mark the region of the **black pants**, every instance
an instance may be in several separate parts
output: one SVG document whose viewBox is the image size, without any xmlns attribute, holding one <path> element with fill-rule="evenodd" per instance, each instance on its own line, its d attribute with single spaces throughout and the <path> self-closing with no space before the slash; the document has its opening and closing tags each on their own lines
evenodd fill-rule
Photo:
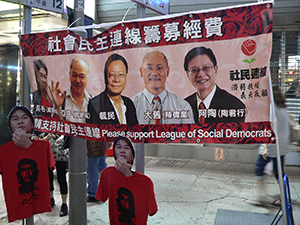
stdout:
<svg viewBox="0 0 300 225">
<path fill-rule="evenodd" d="M 67 194 L 68 192 L 68 187 L 66 178 L 67 166 L 67 162 L 56 162 L 56 165 L 55 165 L 57 173 L 57 177 L 60 188 L 60 194 Z M 54 184 L 53 180 L 54 174 L 53 176 L 53 171 L 49 169 L 49 175 L 50 187 L 50 191 L 53 191 L 54 189 Z"/>
</svg>

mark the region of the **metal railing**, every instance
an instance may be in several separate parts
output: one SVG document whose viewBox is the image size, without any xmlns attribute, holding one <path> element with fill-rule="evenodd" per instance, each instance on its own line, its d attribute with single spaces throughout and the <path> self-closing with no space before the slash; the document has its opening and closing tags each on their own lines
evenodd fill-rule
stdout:
<svg viewBox="0 0 300 225">
<path fill-rule="evenodd" d="M 286 98 L 286 105 L 288 113 L 292 116 L 297 124 L 299 124 L 300 120 L 300 98 Z"/>
</svg>

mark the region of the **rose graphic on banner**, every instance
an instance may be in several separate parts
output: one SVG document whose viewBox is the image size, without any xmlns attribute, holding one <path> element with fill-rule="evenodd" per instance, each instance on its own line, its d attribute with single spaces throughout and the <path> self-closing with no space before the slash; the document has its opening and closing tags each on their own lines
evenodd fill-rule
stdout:
<svg viewBox="0 0 300 225">
<path fill-rule="evenodd" d="M 250 55 L 251 56 L 255 53 L 257 46 L 256 42 L 253 40 L 249 39 L 245 41 L 244 41 L 241 47 L 242 52 L 247 56 L 249 56 L 249 60 L 247 59 L 243 60 L 243 62 L 245 62 L 249 64 L 249 71 L 250 81 L 251 79 L 251 63 L 255 61 L 256 59 L 254 58 L 250 59 Z"/>
</svg>

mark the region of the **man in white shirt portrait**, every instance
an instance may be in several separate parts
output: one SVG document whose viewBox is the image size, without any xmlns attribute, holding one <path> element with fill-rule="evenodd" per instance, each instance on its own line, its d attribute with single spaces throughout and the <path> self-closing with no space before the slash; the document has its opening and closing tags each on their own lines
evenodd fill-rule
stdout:
<svg viewBox="0 0 300 225">
<path fill-rule="evenodd" d="M 76 57 L 72 60 L 70 66 L 69 78 L 71 85 L 64 93 L 59 87 L 59 80 L 54 87 L 53 81 L 51 86 L 51 90 L 55 107 L 60 113 L 63 118 L 68 121 L 73 122 L 85 123 L 88 116 L 87 107 L 88 103 L 92 96 L 85 90 L 88 81 L 88 77 L 90 72 L 90 67 L 88 63 L 84 59 Z"/>
<path fill-rule="evenodd" d="M 145 55 L 142 61 L 142 65 L 140 69 L 140 73 L 145 85 L 145 89 L 131 98 L 135 105 L 139 124 L 185 124 L 194 123 L 194 119 L 192 109 L 188 102 L 175 94 L 170 92 L 165 89 L 166 81 L 169 76 L 170 68 L 166 56 L 161 51 L 152 51 Z"/>
</svg>

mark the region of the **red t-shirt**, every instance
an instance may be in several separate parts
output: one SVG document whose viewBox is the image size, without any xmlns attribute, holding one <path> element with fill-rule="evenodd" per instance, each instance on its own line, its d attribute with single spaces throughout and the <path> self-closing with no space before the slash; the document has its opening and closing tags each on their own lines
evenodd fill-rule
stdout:
<svg viewBox="0 0 300 225">
<path fill-rule="evenodd" d="M 51 107 L 51 103 L 49 99 L 47 99 L 41 98 L 42 102 L 42 105 L 46 107 Z"/>
<path fill-rule="evenodd" d="M 15 145 L 13 141 L 0 146 L 0 172 L 2 176 L 2 182 L 8 217 L 9 222 L 30 217 L 35 214 L 46 212 L 51 212 L 50 192 L 49 185 L 49 177 L 48 168 L 54 170 L 55 163 L 49 142 L 44 140 L 34 140 L 29 148 L 21 148 Z"/>
<path fill-rule="evenodd" d="M 102 171 L 98 187 L 95 198 L 103 202 L 109 199 L 109 206 L 110 224 L 114 225 L 123 224 L 131 224 L 140 225 L 147 224 L 148 215 L 154 215 L 158 210 L 154 192 L 153 184 L 150 178 L 145 175 L 138 172 L 134 172 L 132 176 L 128 177 L 124 176 L 116 170 L 115 166 L 106 168 Z"/>
</svg>

